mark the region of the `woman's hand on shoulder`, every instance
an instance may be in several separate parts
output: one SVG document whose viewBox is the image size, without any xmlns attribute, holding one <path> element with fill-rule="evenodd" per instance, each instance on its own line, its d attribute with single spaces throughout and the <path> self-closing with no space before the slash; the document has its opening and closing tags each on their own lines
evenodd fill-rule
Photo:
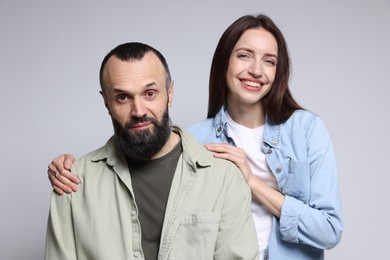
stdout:
<svg viewBox="0 0 390 260">
<path fill-rule="evenodd" d="M 210 144 L 206 144 L 204 145 L 206 149 L 212 152 L 214 152 L 214 157 L 219 158 L 225 159 L 233 162 L 240 170 L 246 182 L 248 183 L 254 176 L 248 162 L 246 154 L 244 150 L 242 149 L 229 144 L 223 143 L 214 143 Z"/>
<path fill-rule="evenodd" d="M 79 182 L 79 180 L 70 170 L 73 163 L 75 159 L 73 155 L 69 154 L 63 154 L 53 159 L 52 161 L 48 166 L 47 174 L 50 182 L 55 192 L 60 195 L 64 194 L 64 192 L 69 193 L 77 191 Z"/>
</svg>

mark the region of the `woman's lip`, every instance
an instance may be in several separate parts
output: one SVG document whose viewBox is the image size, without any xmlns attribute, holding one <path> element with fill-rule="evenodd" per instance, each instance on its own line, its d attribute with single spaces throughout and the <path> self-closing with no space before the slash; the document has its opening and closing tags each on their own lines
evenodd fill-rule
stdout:
<svg viewBox="0 0 390 260">
<path fill-rule="evenodd" d="M 247 86 L 255 88 L 261 88 L 263 84 L 263 82 L 262 81 L 254 80 L 244 79 L 239 80 L 246 86 Z"/>
<path fill-rule="evenodd" d="M 244 88 L 253 91 L 257 91 L 261 90 L 264 84 L 263 83 L 263 82 L 255 80 L 241 79 L 241 83 Z"/>
</svg>

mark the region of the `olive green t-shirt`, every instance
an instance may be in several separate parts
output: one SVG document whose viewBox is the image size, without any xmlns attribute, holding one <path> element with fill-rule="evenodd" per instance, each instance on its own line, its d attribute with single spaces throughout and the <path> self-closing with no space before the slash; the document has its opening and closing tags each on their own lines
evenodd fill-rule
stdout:
<svg viewBox="0 0 390 260">
<path fill-rule="evenodd" d="M 155 159 L 142 162 L 132 162 L 128 159 L 128 164 L 130 172 L 135 199 L 138 209 L 139 214 L 138 217 L 141 227 L 142 239 L 142 247 L 146 260 L 157 259 L 158 255 L 163 222 L 164 220 L 165 210 L 174 174 L 177 166 L 178 160 L 182 152 L 182 147 L 181 142 L 176 145 L 172 151 L 160 158 Z"/>
</svg>

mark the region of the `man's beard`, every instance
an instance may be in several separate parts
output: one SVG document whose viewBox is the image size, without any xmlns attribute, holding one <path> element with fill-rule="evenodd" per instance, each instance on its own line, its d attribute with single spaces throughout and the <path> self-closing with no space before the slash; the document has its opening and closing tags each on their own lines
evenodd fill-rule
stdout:
<svg viewBox="0 0 390 260">
<path fill-rule="evenodd" d="M 163 115 L 161 122 L 160 122 L 154 118 L 144 116 L 141 118 L 132 118 L 122 127 L 112 116 L 112 120 L 114 128 L 116 141 L 121 150 L 126 154 L 131 161 L 144 161 L 150 159 L 154 155 L 158 153 L 166 143 L 171 133 L 171 122 L 169 117 L 168 108 Z M 131 127 L 140 122 L 151 122 L 155 129 L 133 130 Z"/>
</svg>

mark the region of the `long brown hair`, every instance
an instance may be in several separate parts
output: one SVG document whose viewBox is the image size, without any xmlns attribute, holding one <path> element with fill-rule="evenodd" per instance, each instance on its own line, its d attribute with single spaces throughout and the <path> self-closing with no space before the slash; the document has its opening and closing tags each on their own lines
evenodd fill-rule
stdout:
<svg viewBox="0 0 390 260">
<path fill-rule="evenodd" d="M 227 102 L 227 87 L 226 76 L 231 54 L 235 45 L 245 31 L 249 29 L 258 28 L 262 28 L 271 33 L 276 39 L 278 46 L 278 58 L 275 79 L 272 87 L 269 93 L 262 98 L 265 114 L 270 123 L 274 124 L 278 124 L 287 120 L 295 110 L 302 108 L 294 99 L 289 89 L 288 83 L 290 75 L 290 61 L 286 42 L 281 32 L 272 20 L 268 16 L 264 15 L 253 16 L 251 15 L 245 15 L 238 19 L 226 29 L 219 41 L 214 54 L 211 67 L 209 83 L 209 98 L 207 119 L 215 116 L 222 107 Z"/>
</svg>

